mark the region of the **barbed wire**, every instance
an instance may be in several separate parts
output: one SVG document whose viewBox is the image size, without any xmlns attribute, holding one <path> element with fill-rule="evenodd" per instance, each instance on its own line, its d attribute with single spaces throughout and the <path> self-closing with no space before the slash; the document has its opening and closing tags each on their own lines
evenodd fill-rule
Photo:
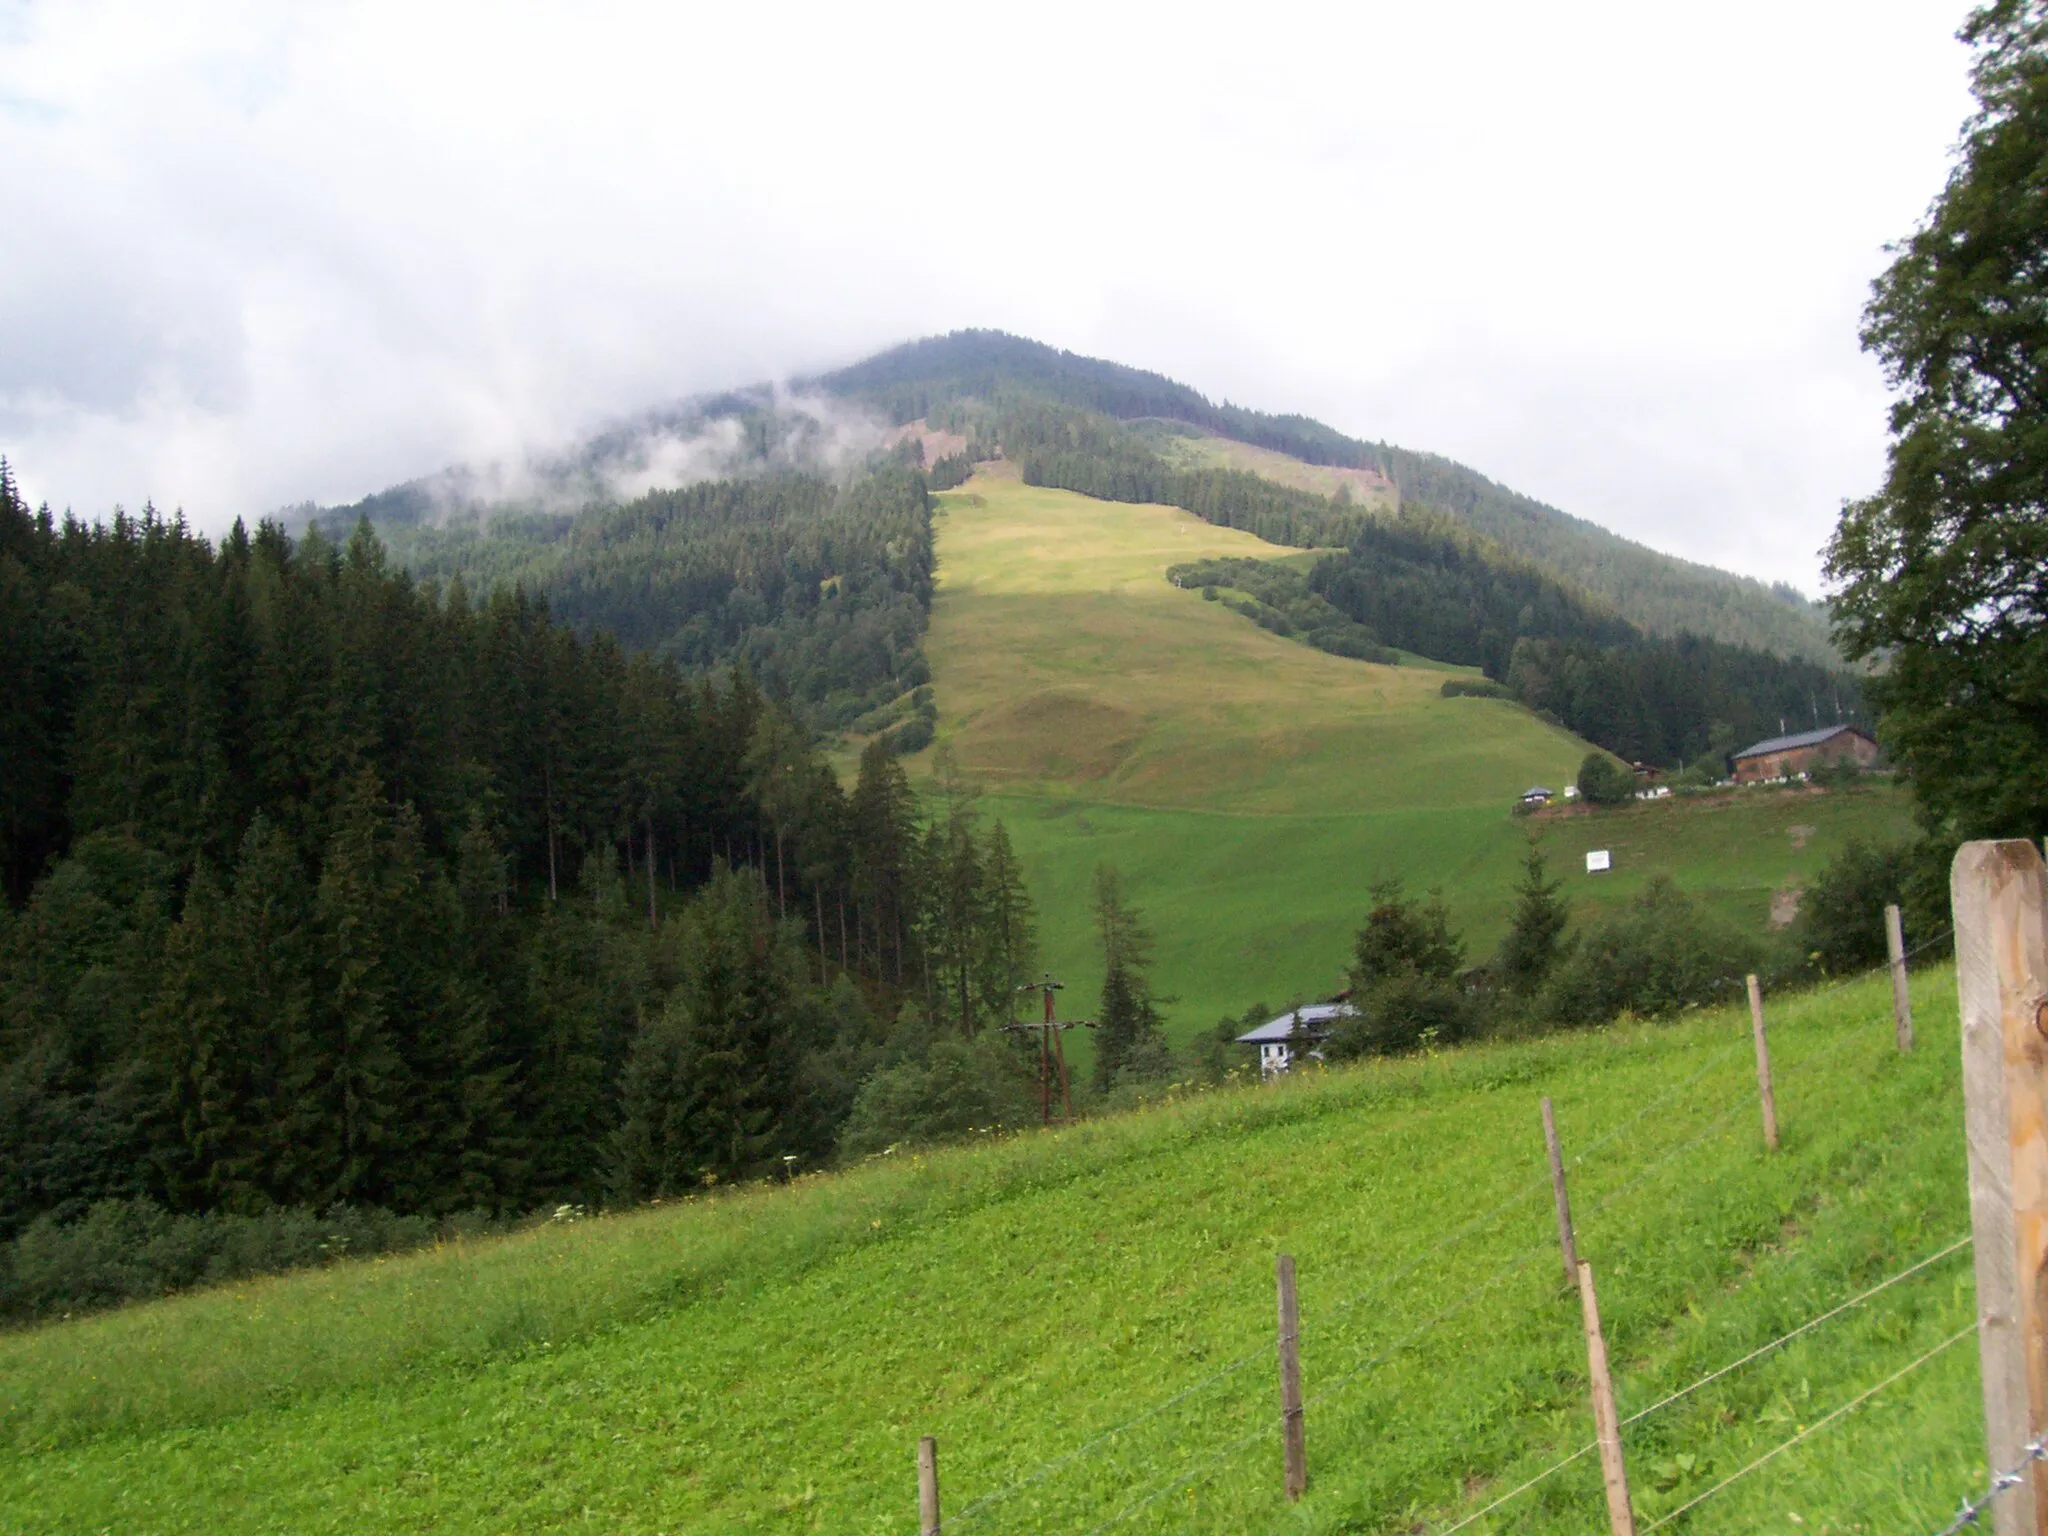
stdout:
<svg viewBox="0 0 2048 1536">
<path fill-rule="evenodd" d="M 1770 1461 L 1838 1420 L 1905 1376 L 1918 1369 L 1977 1331 L 1977 1324 L 1973 1322 L 1901 1368 L 1763 1454 L 1718 1483 L 1642 1528 L 1638 1536 L 1647 1536 L 1744 1478 Z"/>
<path fill-rule="evenodd" d="M 2038 1438 L 2023 1447 L 2023 1459 L 2014 1467 L 1995 1476 L 1986 1491 L 1975 1500 L 1965 1499 L 1959 1513 L 1953 1521 L 1935 1536 L 1956 1536 L 1968 1526 L 1975 1524 L 1981 1515 L 1994 1504 L 1997 1498 L 2023 1481 L 2027 1469 L 2032 1463 L 2048 1458 L 2048 1440 Z"/>
</svg>

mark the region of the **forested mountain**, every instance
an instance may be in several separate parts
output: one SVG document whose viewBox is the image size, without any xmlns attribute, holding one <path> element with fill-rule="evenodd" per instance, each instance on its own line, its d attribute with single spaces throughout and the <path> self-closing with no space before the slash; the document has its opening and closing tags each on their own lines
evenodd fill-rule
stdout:
<svg viewBox="0 0 2048 1536">
<path fill-rule="evenodd" d="M 900 422 L 926 417 L 960 430 L 986 416 L 990 434 L 1007 408 L 1030 402 L 1066 405 L 1119 421 L 1165 419 L 1317 464 L 1369 469 L 1393 484 L 1403 505 L 1421 505 L 1450 516 L 1603 600 L 1646 633 L 1669 636 L 1687 633 L 1834 665 L 1823 610 L 1795 593 L 1665 555 L 1498 485 L 1475 471 L 1433 454 L 1354 439 L 1307 417 L 1263 413 L 1208 398 L 1160 375 L 1073 354 L 998 332 L 962 331 L 901 346 L 804 384 L 862 404 Z M 1130 459 L 1159 457 L 1134 441 Z"/>
<path fill-rule="evenodd" d="M 1661 555 L 1510 492 L 1447 459 L 1352 439 L 1316 421 L 1220 404 L 1163 377 L 998 333 L 969 331 L 913 343 L 780 391 L 765 386 L 691 401 L 617 425 L 574 450 L 509 470 L 452 469 L 334 509 L 294 508 L 292 518 L 341 540 L 366 516 L 400 562 L 421 579 L 462 577 L 479 596 L 502 584 L 523 587 L 586 637 L 604 630 L 629 648 L 668 657 L 697 675 L 742 663 L 812 731 L 888 732 L 903 751 L 929 741 L 932 719 L 922 647 L 933 574 L 926 488 L 959 483 L 979 456 L 1021 459 L 1027 480 L 1109 499 L 1163 501 L 1283 544 L 1346 548 L 1393 496 L 1403 508 L 1432 510 L 1608 608 L 1646 636 L 1691 635 L 1834 665 L 1818 609 L 1794 595 Z M 1315 493 L 1247 470 L 1198 462 L 1174 451 L 1184 433 L 1212 433 L 1313 464 L 1370 471 L 1374 505 Z M 928 466 L 916 439 L 887 449 L 889 423 L 919 421 L 956 433 L 967 445 Z"/>
<path fill-rule="evenodd" d="M 1307 576 L 1307 588 L 1371 634 L 1390 644 L 1444 661 L 1477 666 L 1522 703 L 1628 760 L 1673 766 L 1715 757 L 1784 730 L 1845 720 L 1867 725 L 1859 680 L 1845 670 L 1691 635 L 1651 636 L 1578 594 L 1535 565 L 1503 557 L 1445 519 L 1405 514 L 1396 521 L 1371 520 L 1357 530 L 1346 553 L 1321 559 Z"/>
<path fill-rule="evenodd" d="M 1264 627 L 1336 654 L 1371 660 L 1393 659 L 1388 647 L 1482 670 L 1496 690 L 1628 760 L 1674 766 L 1722 756 L 1745 743 L 1796 726 L 1844 721 L 1867 725 L 1859 679 L 1843 670 L 1692 636 L 1652 637 L 1532 564 L 1505 554 L 1445 517 L 1412 511 L 1358 522 L 1346 551 L 1321 558 L 1306 572 L 1271 561 L 1220 558 L 1174 566 L 1169 578 L 1227 602 Z"/>
<path fill-rule="evenodd" d="M 586 636 L 605 632 L 630 649 L 654 652 L 699 675 L 740 663 L 815 729 L 843 727 L 930 681 L 921 646 L 931 599 L 933 560 L 928 497 L 921 476 L 910 468 L 886 466 L 840 485 L 811 474 L 777 472 L 646 493 L 621 505 L 601 503 L 577 515 L 467 509 L 433 521 L 376 524 L 397 559 L 419 579 L 462 580 L 477 594 L 515 585 L 546 597 L 553 615 Z M 319 524 L 332 529 L 339 517 L 324 513 Z"/>
<path fill-rule="evenodd" d="M 934 1026 L 968 1036 L 1009 1018 L 1031 959 L 1030 908 L 1002 827 L 984 828 L 959 796 L 922 816 L 897 761 L 877 744 L 846 792 L 799 724 L 745 675 L 692 679 L 672 660 L 557 623 L 542 599 L 501 585 L 484 601 L 397 570 L 365 522 L 346 543 L 238 526 L 216 546 L 152 512 L 90 525 L 27 510 L 0 468 L 0 871 L 0 1241 L 40 1217 L 72 1217 L 102 1198 L 145 1197 L 184 1212 L 363 1203 L 426 1213 L 661 1193 L 828 1154 L 863 1079 L 888 1058 L 899 1001 L 915 997 Z"/>
</svg>

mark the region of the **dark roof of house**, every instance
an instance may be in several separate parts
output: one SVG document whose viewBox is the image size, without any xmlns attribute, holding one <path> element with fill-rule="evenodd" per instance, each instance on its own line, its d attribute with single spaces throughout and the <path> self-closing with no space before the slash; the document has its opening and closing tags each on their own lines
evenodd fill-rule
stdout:
<svg viewBox="0 0 2048 1536">
<path fill-rule="evenodd" d="M 1523 792 L 1521 798 L 1525 800 L 1537 797 L 1551 798 L 1553 793 L 1549 788 L 1540 785 L 1531 787 Z"/>
<path fill-rule="evenodd" d="M 1766 739 L 1734 754 L 1734 758 L 1739 759 L 1761 756 L 1820 744 L 1846 732 L 1871 740 L 1867 732 L 1849 724 L 1838 724 L 1825 728 Z"/>
<path fill-rule="evenodd" d="M 1328 1033 L 1328 1027 L 1335 1019 L 1355 1015 L 1357 1010 L 1347 1003 L 1332 1002 L 1305 1005 L 1287 1012 L 1236 1038 L 1239 1043 L 1263 1044 L 1288 1041 L 1297 1035 L 1296 1019 L 1300 1020 L 1301 1032 L 1320 1036 Z"/>
</svg>

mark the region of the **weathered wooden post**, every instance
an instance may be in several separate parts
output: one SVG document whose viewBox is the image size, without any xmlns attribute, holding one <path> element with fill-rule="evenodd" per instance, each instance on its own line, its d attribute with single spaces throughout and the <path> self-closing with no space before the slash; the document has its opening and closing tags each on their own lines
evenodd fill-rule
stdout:
<svg viewBox="0 0 2048 1536">
<path fill-rule="evenodd" d="M 1759 979 L 1753 972 L 1746 977 L 1747 994 L 1751 1013 L 1764 1139 L 1768 1150 L 1775 1151 L 1780 1147 L 1771 1068 Z"/>
<path fill-rule="evenodd" d="M 931 1436 L 924 1436 L 919 1440 L 917 1461 L 919 1490 L 920 1536 L 940 1536 L 941 1522 L 937 1468 L 936 1439 Z"/>
<path fill-rule="evenodd" d="M 1892 990 L 1897 1048 L 1903 1053 L 1913 1049 L 1913 1027 L 1903 935 L 1901 911 L 1897 904 L 1886 904 L 1884 911 L 1888 956 Z"/>
<path fill-rule="evenodd" d="M 1635 1536 L 1633 1514 L 1606 1350 L 1590 1264 L 1580 1260 L 1577 1271 L 1589 1367 L 1589 1379 L 1611 1531 L 1611 1536 Z"/>
<path fill-rule="evenodd" d="M 1305 1434 L 1299 1358 L 1299 1328 L 1294 1257 L 1283 1254 L 1277 1258 L 1278 1316 L 1278 1350 L 1283 1421 L 1285 1491 L 1289 1501 L 1298 1500 L 1306 1487 Z"/>
<path fill-rule="evenodd" d="M 1988 1463 L 1994 1474 L 2021 1467 L 2019 1482 L 1993 1508 L 1996 1536 L 2048 1536 L 2048 1497 L 2023 1449 L 2048 1426 L 2048 1136 L 2048 870 L 2032 842 L 2014 840 L 1966 842 L 1954 857 L 1951 878 L 1961 1030 L 1972 1226 Z"/>
<path fill-rule="evenodd" d="M 1552 1183 L 1562 1257 L 1567 1286 L 1577 1284 L 1577 1260 L 1570 1204 L 1552 1103 L 1549 1095 L 1541 1099 L 1541 1114 Z"/>
</svg>

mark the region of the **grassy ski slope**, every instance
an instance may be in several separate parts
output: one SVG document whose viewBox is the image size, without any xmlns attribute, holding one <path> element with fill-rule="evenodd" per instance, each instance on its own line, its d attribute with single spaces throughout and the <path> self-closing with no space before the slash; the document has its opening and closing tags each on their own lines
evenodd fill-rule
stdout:
<svg viewBox="0 0 2048 1536">
<path fill-rule="evenodd" d="M 1013 832 L 1040 906 L 1048 961 L 1068 982 L 1075 1012 L 1090 1008 L 1101 978 L 1086 912 L 1095 864 L 1115 862 L 1159 935 L 1158 990 L 1177 998 L 1169 1025 L 1180 1036 L 1263 999 L 1275 1006 L 1332 989 L 1374 880 L 1399 873 L 1413 890 L 1439 886 L 1480 957 L 1503 932 L 1525 836 L 1539 825 L 1511 818 L 1513 800 L 1533 782 L 1559 788 L 1573 776 L 1588 745 L 1506 701 L 1439 696 L 1449 671 L 1426 664 L 1389 667 L 1338 658 L 1276 635 L 1164 578 L 1169 565 L 1212 555 L 1302 558 L 1171 508 L 1106 503 L 985 473 L 946 497 L 938 526 L 939 584 L 928 643 L 941 719 L 941 739 L 913 773 L 944 749 Z M 1910 821 L 1900 797 L 1874 790 L 1853 795 L 1747 793 L 1732 800 L 1672 802 L 1541 825 L 1560 870 L 1576 870 L 1570 894 L 1588 910 L 1626 897 L 1661 872 L 1756 929 L 1767 923 L 1773 891 L 1803 884 L 1851 835 L 1896 836 Z M 1615 873 L 1594 881 L 1583 876 L 1583 852 L 1594 846 L 1615 852 Z"/>
</svg>

